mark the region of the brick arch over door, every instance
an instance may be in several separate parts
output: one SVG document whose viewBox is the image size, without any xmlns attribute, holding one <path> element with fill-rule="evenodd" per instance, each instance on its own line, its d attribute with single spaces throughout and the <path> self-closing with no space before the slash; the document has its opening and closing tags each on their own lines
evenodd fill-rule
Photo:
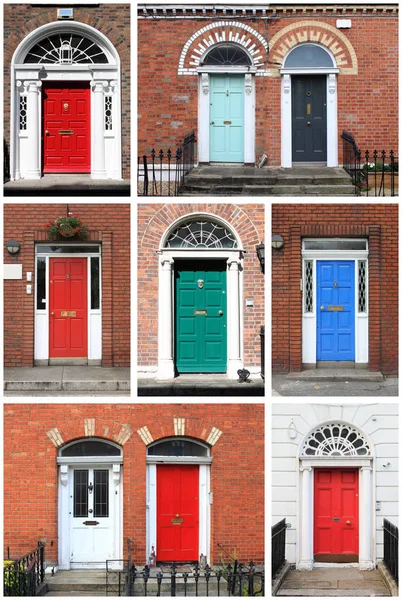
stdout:
<svg viewBox="0 0 402 600">
<path fill-rule="evenodd" d="M 182 417 L 175 417 L 169 421 L 153 421 L 152 424 L 146 425 L 140 428 L 137 432 L 144 444 L 148 446 L 151 443 L 176 436 L 184 437 L 205 442 L 211 446 L 214 446 L 221 436 L 223 432 L 211 423 L 204 420 Z"/>
<path fill-rule="evenodd" d="M 280 30 L 270 41 L 270 61 L 279 63 L 283 66 L 284 58 L 292 48 L 302 43 L 317 43 L 327 48 L 334 56 L 336 63 L 336 67 L 340 69 L 340 74 L 347 75 L 356 75 L 358 72 L 358 63 L 356 53 L 351 43 L 345 35 L 333 26 L 326 23 L 314 20 L 308 20 L 301 22 L 292 24 Z M 271 67 L 269 69 L 271 75 L 279 76 L 279 69 Z"/>
</svg>

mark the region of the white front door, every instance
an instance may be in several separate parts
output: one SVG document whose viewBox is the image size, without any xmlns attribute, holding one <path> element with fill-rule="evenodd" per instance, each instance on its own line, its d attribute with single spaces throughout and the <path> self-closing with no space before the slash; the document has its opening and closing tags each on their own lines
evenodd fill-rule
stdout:
<svg viewBox="0 0 402 600">
<path fill-rule="evenodd" d="M 70 506 L 69 510 L 70 516 L 70 562 L 72 567 L 78 567 L 87 566 L 95 568 L 99 566 L 105 568 L 105 561 L 114 558 L 114 528 L 112 472 L 112 466 L 108 466 L 101 468 L 72 468 L 69 486 Z"/>
</svg>

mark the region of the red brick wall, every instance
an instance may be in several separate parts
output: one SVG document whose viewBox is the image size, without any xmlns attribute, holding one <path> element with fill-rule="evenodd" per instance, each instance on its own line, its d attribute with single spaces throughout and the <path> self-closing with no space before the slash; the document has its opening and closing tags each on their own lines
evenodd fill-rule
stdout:
<svg viewBox="0 0 402 600">
<path fill-rule="evenodd" d="M 130 361 L 130 208 L 129 204 L 76 204 L 69 204 L 70 211 L 79 216 L 91 231 L 91 240 L 102 242 L 102 366 L 128 366 Z M 34 310 L 35 294 L 26 294 L 26 274 L 29 270 L 33 275 L 32 288 L 34 293 L 35 286 L 34 241 L 47 240 L 44 227 L 47 222 L 66 214 L 66 204 L 4 204 L 4 243 L 13 238 L 21 243 L 21 249 L 16 257 L 12 257 L 4 247 L 4 259 L 6 263 L 23 265 L 23 280 L 4 280 L 4 365 L 13 367 L 32 366 L 34 357 Z"/>
<path fill-rule="evenodd" d="M 255 246 L 264 240 L 264 204 L 200 204 L 144 204 L 138 206 L 138 360 L 138 365 L 143 366 L 156 366 L 158 351 L 158 256 L 155 252 L 159 247 L 163 234 L 180 217 L 197 212 L 203 212 L 220 217 L 229 223 L 237 232 L 246 251 L 244 259 L 244 288 L 243 303 L 244 325 L 244 361 L 246 366 L 260 365 L 260 327 L 264 322 L 264 277 L 260 270 L 260 264 L 256 255 Z M 245 299 L 249 297 L 254 298 L 254 307 L 246 307 Z"/>
<path fill-rule="evenodd" d="M 123 480 L 124 484 L 124 539 L 131 537 L 134 544 L 133 560 L 144 565 L 146 549 L 146 448 L 136 431 L 146 425 L 154 439 L 174 435 L 173 417 L 186 418 L 186 435 L 206 441 L 212 427 L 216 427 L 224 433 L 212 448 L 211 487 L 213 502 L 211 509 L 211 563 L 220 564 L 218 542 L 232 554 L 236 551 L 238 559 L 244 561 L 252 559 L 260 564 L 264 559 L 264 405 L 227 404 L 201 405 L 164 404 L 142 405 L 104 404 L 100 405 L 8 404 L 4 413 L 4 544 L 12 557 L 17 557 L 33 549 L 39 540 L 46 540 L 46 558 L 49 564 L 57 564 L 58 550 L 58 528 L 57 497 L 58 481 L 56 461 L 57 450 L 46 434 L 51 429 L 57 427 L 64 443 L 84 436 L 84 418 L 95 419 L 95 435 L 114 441 L 124 423 L 130 427 L 132 434 L 124 446 Z"/>
<path fill-rule="evenodd" d="M 367 237 L 369 242 L 369 368 L 374 371 L 381 370 L 384 375 L 396 375 L 398 371 L 398 207 L 394 204 L 274 204 L 272 208 L 272 233 L 281 235 L 284 239 L 284 249 L 272 252 L 272 364 L 274 372 L 300 371 L 302 359 L 301 343 L 302 339 L 302 293 L 299 288 L 302 275 L 301 244 L 303 237 Z"/>
<path fill-rule="evenodd" d="M 122 172 L 123 178 L 130 178 L 130 4 L 102 4 L 91 6 L 74 6 L 74 21 L 86 24 L 96 29 L 105 35 L 115 47 L 120 57 L 121 65 L 122 121 Z M 30 4 L 6 4 L 4 8 L 4 138 L 9 144 L 10 136 L 10 109 L 11 91 L 10 87 L 11 61 L 16 48 L 27 35 L 39 27 L 57 21 L 57 5 L 53 5 L 49 8 L 44 6 L 37 6 Z"/>
<path fill-rule="evenodd" d="M 153 147 L 157 150 L 177 147 L 187 133 L 198 128 L 198 80 L 196 75 L 178 75 L 179 59 L 184 46 L 197 31 L 215 21 L 240 22 L 254 29 L 269 42 L 276 34 L 292 24 L 313 20 L 336 27 L 336 19 L 351 18 L 352 28 L 339 30 L 351 43 L 356 53 L 358 66 L 357 74 L 338 74 L 338 138 L 344 128 L 354 135 L 359 146 L 364 150 L 384 149 L 397 151 L 398 145 L 397 125 L 398 111 L 397 61 L 398 51 L 398 18 L 390 12 L 364 15 L 358 10 L 356 15 L 348 11 L 331 13 L 329 8 L 324 15 L 318 6 L 303 15 L 301 9 L 295 17 L 289 9 L 285 16 L 282 11 L 278 11 L 278 17 L 269 21 L 255 18 L 249 14 L 246 20 L 237 12 L 236 16 L 218 14 L 215 19 L 190 18 L 188 10 L 185 19 L 140 19 L 138 23 L 138 154 L 149 152 Z M 281 77 L 256 77 L 256 154 L 257 160 L 264 152 L 268 157 L 268 164 L 280 165 L 281 116 L 280 101 Z M 345 50 L 346 67 L 351 67 L 350 52 Z M 268 59 L 277 62 L 274 48 Z M 339 160 L 342 164 L 342 146 L 339 142 Z M 271 12 L 267 8 L 267 13 L 272 15 L 275 5 L 270 5 Z M 281 40 L 274 47 L 280 46 Z"/>
</svg>

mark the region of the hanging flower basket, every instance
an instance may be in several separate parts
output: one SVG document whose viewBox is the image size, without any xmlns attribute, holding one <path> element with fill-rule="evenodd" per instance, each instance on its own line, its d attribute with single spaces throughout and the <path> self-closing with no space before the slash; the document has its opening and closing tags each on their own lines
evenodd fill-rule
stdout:
<svg viewBox="0 0 402 600">
<path fill-rule="evenodd" d="M 49 239 L 52 240 L 67 238 L 71 238 L 88 239 L 88 229 L 86 225 L 82 223 L 79 217 L 73 215 L 66 217 L 60 217 L 53 221 L 49 221 L 45 226 Z"/>
</svg>

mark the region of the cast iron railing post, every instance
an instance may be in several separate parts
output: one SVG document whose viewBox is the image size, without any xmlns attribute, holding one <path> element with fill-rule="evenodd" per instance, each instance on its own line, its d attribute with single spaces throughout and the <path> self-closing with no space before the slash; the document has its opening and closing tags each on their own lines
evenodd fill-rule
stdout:
<svg viewBox="0 0 402 600">
<path fill-rule="evenodd" d="M 161 587 L 163 576 L 163 575 L 162 571 L 160 571 L 156 574 L 157 580 L 157 588 L 158 586 L 157 595 L 158 597 L 161 596 Z"/>
<path fill-rule="evenodd" d="M 171 569 L 171 596 L 174 597 L 176 596 L 176 564 L 173 562 Z"/>
<path fill-rule="evenodd" d="M 144 186 L 143 188 L 144 192 L 143 196 L 148 196 L 149 184 L 148 165 L 147 160 L 147 156 L 143 154 L 143 158 L 144 178 Z"/>
<path fill-rule="evenodd" d="M 277 523 L 272 527 L 271 539 L 272 549 L 272 577 L 274 577 L 282 565 L 285 561 L 285 553 L 286 531 L 287 526 L 285 518 Z"/>
</svg>

